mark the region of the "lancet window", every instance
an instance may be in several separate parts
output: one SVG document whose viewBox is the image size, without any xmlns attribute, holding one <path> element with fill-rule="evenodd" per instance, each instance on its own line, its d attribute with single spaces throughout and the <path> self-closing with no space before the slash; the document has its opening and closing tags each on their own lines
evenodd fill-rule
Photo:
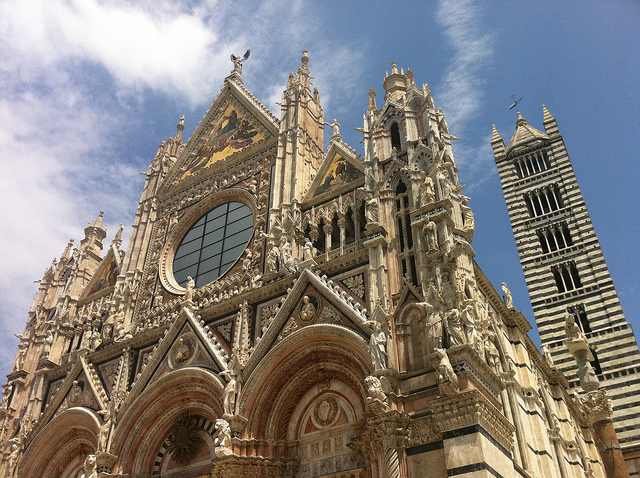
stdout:
<svg viewBox="0 0 640 478">
<path fill-rule="evenodd" d="M 538 229 L 536 233 L 540 243 L 543 253 L 548 253 L 571 246 L 573 244 L 569 229 L 566 222 L 562 222 Z"/>
<path fill-rule="evenodd" d="M 550 168 L 550 164 L 546 150 L 542 149 L 530 153 L 513 159 L 513 163 L 519 178 L 525 178 L 532 175 L 546 170 Z"/>
<path fill-rule="evenodd" d="M 417 275 L 413 247 L 413 237 L 411 227 L 409 204 L 409 194 L 405 183 L 400 179 L 395 189 L 395 211 L 398 234 L 398 254 L 401 264 L 403 277 L 411 283 L 417 284 Z"/>
<path fill-rule="evenodd" d="M 526 206 L 529 213 L 530 217 L 536 217 L 559 209 L 563 207 L 560 198 L 559 187 L 555 184 L 551 184 L 526 193 L 524 195 Z"/>
<path fill-rule="evenodd" d="M 575 262 L 572 261 L 552 266 L 551 269 L 555 279 L 558 291 L 561 293 L 573 290 L 582 286 L 581 282 Z"/>
<path fill-rule="evenodd" d="M 393 122 L 391 125 L 390 131 L 391 135 L 391 142 L 392 148 L 396 148 L 399 152 L 401 149 L 401 140 L 400 129 L 397 123 Z"/>
</svg>

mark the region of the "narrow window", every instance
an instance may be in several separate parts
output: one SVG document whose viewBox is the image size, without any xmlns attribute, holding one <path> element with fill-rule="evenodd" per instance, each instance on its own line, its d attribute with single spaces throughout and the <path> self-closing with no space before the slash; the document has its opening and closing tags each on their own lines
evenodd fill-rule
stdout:
<svg viewBox="0 0 640 478">
<path fill-rule="evenodd" d="M 399 152 L 401 149 L 401 143 L 400 132 L 399 127 L 397 123 L 392 123 L 390 131 L 391 131 L 391 138 L 392 148 L 396 148 Z"/>
</svg>

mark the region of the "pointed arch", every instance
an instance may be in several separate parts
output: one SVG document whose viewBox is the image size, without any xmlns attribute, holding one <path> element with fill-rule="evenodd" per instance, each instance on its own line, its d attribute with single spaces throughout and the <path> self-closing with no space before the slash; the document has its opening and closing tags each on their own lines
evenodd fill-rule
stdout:
<svg viewBox="0 0 640 478">
<path fill-rule="evenodd" d="M 29 445 L 24 454 L 18 469 L 18 476 L 48 478 L 58 477 L 75 462 L 82 462 L 87 454 L 94 452 L 97 448 L 100 425 L 99 420 L 92 411 L 81 407 L 75 407 L 66 410 L 49 422 Z"/>
<path fill-rule="evenodd" d="M 209 371 L 197 368 L 184 368 L 165 375 L 147 387 L 121 414 L 111 442 L 110 453 L 120 457 L 118 468 L 119 473 L 150 474 L 158 451 L 162 447 L 171 426 L 181 413 L 187 411 L 194 415 L 198 415 L 212 422 L 223 415 L 221 400 L 224 386 L 220 378 Z"/>
</svg>

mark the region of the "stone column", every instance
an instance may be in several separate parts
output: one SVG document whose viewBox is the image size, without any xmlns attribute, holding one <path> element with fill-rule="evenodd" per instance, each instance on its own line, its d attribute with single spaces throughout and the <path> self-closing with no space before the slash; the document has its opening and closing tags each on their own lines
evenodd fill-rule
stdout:
<svg viewBox="0 0 640 478">
<path fill-rule="evenodd" d="M 584 410 L 594 431 L 596 445 L 600 453 L 605 470 L 607 478 L 628 478 L 630 477 L 612 421 L 613 411 L 611 400 L 607 395 L 605 389 L 588 392 L 580 397 Z"/>
</svg>

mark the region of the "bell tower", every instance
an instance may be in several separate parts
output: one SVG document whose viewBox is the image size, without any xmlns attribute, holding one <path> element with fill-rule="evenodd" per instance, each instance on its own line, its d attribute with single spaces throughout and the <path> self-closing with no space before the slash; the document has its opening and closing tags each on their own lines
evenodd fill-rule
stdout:
<svg viewBox="0 0 640 478">
<path fill-rule="evenodd" d="M 513 231 L 543 347 L 548 349 L 556 367 L 566 375 L 573 389 L 579 387 L 579 375 L 593 370 L 614 401 L 614 421 L 623 451 L 637 448 L 640 443 L 640 352 L 631 326 L 626 320 L 562 137 L 555 119 L 543 104 L 544 133 L 531 126 L 519 111 L 514 134 L 506 147 L 494 124 L 492 135 L 492 146 Z M 566 344 L 565 325 L 575 322 L 588 341 L 591 362 L 584 366 L 590 370 L 579 370 Z"/>
</svg>

